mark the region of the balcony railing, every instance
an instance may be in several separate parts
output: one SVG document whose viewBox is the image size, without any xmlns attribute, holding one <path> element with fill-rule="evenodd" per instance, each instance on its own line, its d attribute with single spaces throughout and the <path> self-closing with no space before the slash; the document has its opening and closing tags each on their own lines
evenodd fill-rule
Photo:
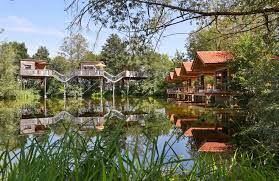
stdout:
<svg viewBox="0 0 279 181">
<path fill-rule="evenodd" d="M 103 76 L 104 75 L 104 71 L 102 70 L 80 70 L 76 72 L 77 76 Z"/>
<path fill-rule="evenodd" d="M 23 76 L 52 76 L 53 74 L 52 70 L 44 69 L 37 69 L 33 70 L 27 69 L 21 69 L 20 71 L 20 75 Z"/>
</svg>

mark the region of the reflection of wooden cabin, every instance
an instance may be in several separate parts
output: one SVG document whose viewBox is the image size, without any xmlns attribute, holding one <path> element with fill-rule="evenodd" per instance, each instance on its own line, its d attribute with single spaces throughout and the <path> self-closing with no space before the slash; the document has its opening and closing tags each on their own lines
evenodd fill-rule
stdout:
<svg viewBox="0 0 279 181">
<path fill-rule="evenodd" d="M 231 144 L 220 142 L 204 142 L 200 147 L 198 150 L 200 152 L 215 152 L 213 153 L 220 152 L 228 152 L 232 151 L 233 148 Z"/>
<path fill-rule="evenodd" d="M 191 128 L 190 128 L 183 134 L 188 137 L 192 137 L 194 139 L 196 146 L 200 152 L 225 152 L 230 150 L 231 146 L 232 145 L 228 144 L 229 140 L 229 136 L 223 132 L 223 128 L 219 127 L 215 128 L 217 127 L 193 127 Z"/>
</svg>

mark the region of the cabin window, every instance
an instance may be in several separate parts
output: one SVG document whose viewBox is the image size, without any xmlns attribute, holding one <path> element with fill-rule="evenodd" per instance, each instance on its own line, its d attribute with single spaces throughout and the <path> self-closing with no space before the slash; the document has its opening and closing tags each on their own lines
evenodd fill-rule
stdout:
<svg viewBox="0 0 279 181">
<path fill-rule="evenodd" d="M 24 68 L 27 69 L 31 69 L 31 65 L 24 65 Z"/>
</svg>

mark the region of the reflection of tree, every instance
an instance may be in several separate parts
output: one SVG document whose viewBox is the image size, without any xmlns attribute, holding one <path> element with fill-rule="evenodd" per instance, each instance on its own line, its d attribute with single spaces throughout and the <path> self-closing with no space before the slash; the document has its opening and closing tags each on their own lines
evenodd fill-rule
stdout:
<svg viewBox="0 0 279 181">
<path fill-rule="evenodd" d="M 23 102 L 19 101 L 1 101 L 0 104 L 0 144 L 3 146 L 7 144 L 8 144 L 9 148 L 14 148 L 18 147 L 21 143 L 26 141 L 24 140 L 27 138 L 18 135 L 19 131 L 18 130 L 18 123 L 21 116 L 20 112 L 23 105 L 32 104 L 28 101 Z"/>
</svg>

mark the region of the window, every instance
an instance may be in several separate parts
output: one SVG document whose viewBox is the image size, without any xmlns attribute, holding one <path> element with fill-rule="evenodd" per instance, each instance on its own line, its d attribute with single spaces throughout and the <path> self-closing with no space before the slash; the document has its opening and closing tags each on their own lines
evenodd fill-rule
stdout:
<svg viewBox="0 0 279 181">
<path fill-rule="evenodd" d="M 27 69 L 31 69 L 31 65 L 24 65 L 24 68 Z"/>
</svg>

